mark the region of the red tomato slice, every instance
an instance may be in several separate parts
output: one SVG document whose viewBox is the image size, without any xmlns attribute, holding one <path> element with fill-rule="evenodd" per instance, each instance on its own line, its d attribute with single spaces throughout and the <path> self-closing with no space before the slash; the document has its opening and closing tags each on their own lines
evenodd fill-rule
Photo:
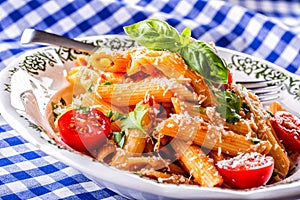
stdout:
<svg viewBox="0 0 300 200">
<path fill-rule="evenodd" d="M 216 166 L 219 172 L 223 178 L 225 183 L 226 183 L 234 188 L 243 189 L 247 189 L 262 186 L 266 184 L 271 177 L 273 172 L 274 166 L 274 159 L 271 157 L 262 155 L 256 152 L 252 152 L 250 153 L 242 154 L 227 160 L 223 160 L 218 162 Z"/>
<path fill-rule="evenodd" d="M 233 76 L 229 68 L 228 70 L 228 77 L 227 84 L 224 84 L 224 88 L 227 89 L 231 88 L 231 85 L 233 81 Z"/>
<path fill-rule="evenodd" d="M 111 125 L 109 118 L 100 111 L 94 108 L 90 108 L 87 112 L 83 112 L 78 110 L 73 109 L 68 111 L 61 116 L 58 120 L 58 129 L 63 141 L 68 145 L 77 151 L 86 152 L 102 144 L 106 141 L 108 136 L 110 135 Z"/>
<path fill-rule="evenodd" d="M 288 149 L 293 150 L 300 150 L 300 119 L 294 115 L 288 112 L 283 111 L 279 111 L 275 113 L 275 116 L 270 119 L 271 124 L 277 135 L 280 140 L 282 140 L 282 144 Z"/>
<path fill-rule="evenodd" d="M 226 84 L 230 84 L 228 85 L 232 84 L 233 80 L 233 76 L 230 70 L 228 68 L 228 83 Z"/>
</svg>

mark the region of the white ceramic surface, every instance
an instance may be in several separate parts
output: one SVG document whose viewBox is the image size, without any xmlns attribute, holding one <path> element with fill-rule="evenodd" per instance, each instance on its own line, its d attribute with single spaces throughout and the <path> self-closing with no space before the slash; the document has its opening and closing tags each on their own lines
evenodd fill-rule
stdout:
<svg viewBox="0 0 300 200">
<path fill-rule="evenodd" d="M 60 148 L 48 141 L 46 137 L 41 137 L 41 132 L 28 120 L 21 116 L 23 108 L 16 94 L 17 87 L 23 87 L 23 83 L 11 85 L 11 78 L 15 71 L 22 69 L 26 71 L 35 78 L 41 81 L 44 87 L 48 88 L 51 94 L 66 85 L 64 77 L 66 71 L 71 66 L 74 59 L 79 52 L 70 49 L 54 47 L 46 47 L 37 49 L 26 53 L 18 57 L 0 73 L 0 110 L 3 117 L 22 137 L 48 154 L 69 165 L 81 171 L 96 182 L 98 182 L 116 192 L 130 198 L 143 199 L 234 199 L 249 198 L 254 199 L 271 198 L 271 199 L 296 196 L 300 197 L 300 181 L 294 181 L 287 183 L 283 183 L 251 190 L 235 190 L 216 188 L 210 188 L 188 185 L 177 185 L 156 183 L 155 181 L 142 178 L 132 173 L 116 169 L 100 163 L 88 157 Z M 222 48 L 218 48 L 219 53 L 228 63 L 233 73 L 236 80 L 250 79 L 254 80 L 259 79 L 278 79 L 283 80 L 287 87 L 280 101 L 288 110 L 299 116 L 300 114 L 300 78 L 283 70 L 279 67 L 263 60 L 234 51 Z M 125 36 L 102 36 L 100 37 L 91 37 L 83 39 L 108 48 L 112 50 L 124 50 L 137 45 L 136 43 Z M 42 112 L 45 107 L 45 103 L 39 101 Z M 40 98 L 50 98 L 45 96 Z M 295 178 L 300 177 L 297 174 Z M 13 102 L 14 106 L 10 103 Z"/>
</svg>

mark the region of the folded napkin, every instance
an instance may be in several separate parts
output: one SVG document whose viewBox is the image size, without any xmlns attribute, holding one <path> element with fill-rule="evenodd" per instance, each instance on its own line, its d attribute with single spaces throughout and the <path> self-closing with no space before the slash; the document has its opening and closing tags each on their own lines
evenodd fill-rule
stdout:
<svg viewBox="0 0 300 200">
<path fill-rule="evenodd" d="M 21 1 L 15 0 L 0 1 L 0 71 L 4 68 L 19 55 L 32 49 L 39 47 L 41 45 L 21 45 L 19 41 L 23 30 L 30 27 L 47 31 L 73 38 L 88 36 L 108 34 L 124 34 L 123 27 L 148 18 L 158 18 L 166 21 L 180 31 L 187 27 L 191 28 L 193 37 L 205 41 L 213 41 L 219 46 L 243 52 L 268 60 L 293 73 L 300 75 L 300 11 L 300 2 L 296 1 L 248 0 L 233 0 L 219 1 L 189 0 L 185 1 L 175 0 L 102 0 L 95 1 L 89 0 L 69 1 L 27 0 Z M 0 117 L 0 198 L 5 199 L 124 199 L 121 196 L 94 182 L 76 170 L 54 159 L 27 142 Z"/>
</svg>

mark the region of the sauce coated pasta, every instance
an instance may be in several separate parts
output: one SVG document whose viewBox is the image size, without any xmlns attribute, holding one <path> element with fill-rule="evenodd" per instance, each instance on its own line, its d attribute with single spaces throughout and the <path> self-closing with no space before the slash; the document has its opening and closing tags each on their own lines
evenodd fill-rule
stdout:
<svg viewBox="0 0 300 200">
<path fill-rule="evenodd" d="M 63 92 L 72 94 L 66 99 L 62 99 L 52 104 L 53 117 L 51 122 L 59 137 L 71 148 L 89 155 L 100 161 L 120 169 L 132 171 L 141 176 L 149 178 L 160 182 L 178 184 L 192 184 L 209 187 L 217 187 L 250 188 L 283 180 L 288 174 L 292 165 L 286 151 L 270 123 L 271 116 L 270 112 L 274 113 L 283 109 L 278 102 L 272 104 L 269 112 L 264 108 L 258 98 L 241 85 L 235 84 L 224 60 L 218 57 L 217 52 L 212 43 L 207 43 L 191 40 L 187 29 L 180 35 L 164 22 L 152 18 L 124 28 L 129 37 L 135 38 L 134 32 L 144 36 L 137 39 L 144 47 L 128 49 L 124 52 L 106 52 L 102 49 L 90 55 L 84 55 L 77 57 L 74 66 L 68 73 L 66 77 L 70 84 Z M 259 185 L 252 185 L 242 184 L 242 179 L 236 179 L 239 183 L 233 185 L 228 177 L 232 169 L 248 174 L 250 169 L 256 169 L 255 175 L 247 182 L 259 182 Z M 151 42 L 147 35 L 139 29 L 147 27 L 146 31 L 156 31 L 161 34 Z M 179 41 L 174 47 L 174 41 L 162 36 L 162 28 L 170 32 L 163 32 Z M 153 24 L 161 26 L 159 30 L 153 30 Z M 255 176 L 264 172 L 264 178 Z M 165 44 L 161 46 L 157 38 Z M 258 171 L 259 167 L 267 172 Z M 205 65 L 210 66 L 204 70 Z"/>
</svg>

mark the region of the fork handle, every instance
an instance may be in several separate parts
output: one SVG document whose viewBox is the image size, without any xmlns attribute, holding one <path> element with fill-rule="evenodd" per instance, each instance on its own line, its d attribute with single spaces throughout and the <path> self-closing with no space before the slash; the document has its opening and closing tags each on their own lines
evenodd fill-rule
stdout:
<svg viewBox="0 0 300 200">
<path fill-rule="evenodd" d="M 47 44 L 64 47 L 77 49 L 89 52 L 95 52 L 99 47 L 79 41 L 65 37 L 51 33 L 39 30 L 29 28 L 24 30 L 22 35 L 21 38 L 21 43 L 23 44 L 38 43 L 43 44 Z"/>
</svg>

